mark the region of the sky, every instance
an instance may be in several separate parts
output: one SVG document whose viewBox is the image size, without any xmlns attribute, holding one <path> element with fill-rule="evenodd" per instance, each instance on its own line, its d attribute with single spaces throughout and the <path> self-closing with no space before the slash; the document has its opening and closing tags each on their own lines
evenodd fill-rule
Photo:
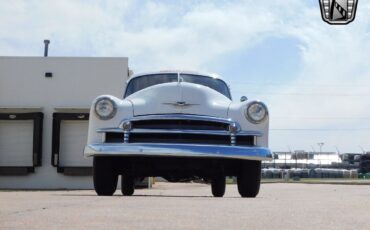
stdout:
<svg viewBox="0 0 370 230">
<path fill-rule="evenodd" d="M 250 99 L 258 99 L 268 104 L 270 116 L 270 148 L 275 151 L 302 150 L 319 151 L 318 143 L 325 143 L 321 151 L 358 152 L 370 150 L 370 1 L 359 1 L 358 8 L 355 21 L 348 25 L 335 26 L 322 22 L 318 0 L 200 1 L 148 1 L 114 0 L 108 1 L 86 0 L 78 1 L 74 0 L 52 1 L 16 0 L 12 1 L 0 1 L 0 56 L 43 56 L 43 39 L 51 39 L 49 56 L 129 57 L 129 66 L 135 73 L 165 69 L 181 69 L 210 72 L 221 74 L 230 85 L 234 100 L 238 100 L 243 94 Z"/>
</svg>

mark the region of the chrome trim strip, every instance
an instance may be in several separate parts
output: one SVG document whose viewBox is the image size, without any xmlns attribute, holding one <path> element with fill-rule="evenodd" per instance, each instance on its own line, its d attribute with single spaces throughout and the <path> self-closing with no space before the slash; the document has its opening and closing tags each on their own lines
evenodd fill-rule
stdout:
<svg viewBox="0 0 370 230">
<path fill-rule="evenodd" d="M 236 135 L 233 133 L 231 133 L 230 136 L 230 140 L 231 146 L 235 146 L 236 144 Z"/>
<path fill-rule="evenodd" d="M 102 141 L 103 143 L 106 142 L 106 132 L 103 132 L 102 135 Z"/>
<path fill-rule="evenodd" d="M 187 103 L 184 101 L 178 101 L 176 102 L 169 102 L 163 103 L 161 104 L 170 105 L 183 107 L 188 106 L 199 105 L 201 104 Z"/>
<path fill-rule="evenodd" d="M 99 133 L 105 133 L 109 132 L 114 133 L 124 133 L 125 131 L 119 128 L 99 128 L 101 129 L 97 129 L 96 132 Z"/>
<path fill-rule="evenodd" d="M 217 122 L 231 125 L 233 122 L 231 118 L 223 118 L 208 116 L 197 115 L 181 114 L 167 114 L 163 115 L 145 115 L 133 117 L 127 120 L 132 121 L 151 120 L 193 120 L 206 121 Z"/>
<path fill-rule="evenodd" d="M 241 131 L 236 133 L 237 136 L 255 136 L 260 137 L 264 135 L 263 132 L 259 131 L 251 130 L 249 131 Z"/>
<path fill-rule="evenodd" d="M 133 129 L 129 132 L 132 133 L 162 133 L 177 134 L 181 133 L 192 134 L 200 134 L 219 135 L 229 135 L 231 134 L 227 131 L 217 130 L 188 130 L 168 129 Z M 259 136 L 257 137 L 263 136 L 263 133 L 259 131 L 241 131 L 236 133 L 236 136 Z M 124 133 L 123 129 L 117 128 L 100 128 L 102 129 L 97 129 L 96 132 L 101 133 L 111 132 L 114 133 Z"/>
<path fill-rule="evenodd" d="M 261 147 L 251 147 L 229 146 L 199 145 L 175 144 L 149 144 L 145 143 L 125 144 L 108 144 L 91 144 L 86 146 L 84 150 L 84 154 L 86 157 L 93 156 L 158 156 L 181 157 L 204 157 L 225 158 L 263 161 L 272 159 L 271 151 L 267 148 Z"/>
<path fill-rule="evenodd" d="M 124 134 L 124 143 L 129 143 L 129 132 L 125 131 Z"/>
</svg>

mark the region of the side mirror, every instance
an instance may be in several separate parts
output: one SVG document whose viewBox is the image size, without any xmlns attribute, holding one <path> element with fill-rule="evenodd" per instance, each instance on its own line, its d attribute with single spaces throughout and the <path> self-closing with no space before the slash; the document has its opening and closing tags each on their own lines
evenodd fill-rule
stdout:
<svg viewBox="0 0 370 230">
<path fill-rule="evenodd" d="M 249 99 L 245 96 L 243 96 L 240 98 L 240 102 L 243 102 L 248 100 Z"/>
</svg>

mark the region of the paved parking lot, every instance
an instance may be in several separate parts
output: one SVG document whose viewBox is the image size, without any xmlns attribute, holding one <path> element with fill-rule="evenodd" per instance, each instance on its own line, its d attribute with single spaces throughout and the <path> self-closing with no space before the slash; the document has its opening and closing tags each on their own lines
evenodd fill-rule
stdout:
<svg viewBox="0 0 370 230">
<path fill-rule="evenodd" d="M 0 191 L 0 229 L 96 229 L 370 229 L 370 185 L 320 185 L 298 184 L 263 184 L 260 194 L 256 199 L 240 199 L 235 185 L 228 185 L 225 198 L 211 198 L 210 186 L 201 184 L 180 184 L 158 183 L 150 190 L 143 189 L 135 191 L 135 196 L 129 197 L 123 197 L 118 190 L 114 197 L 97 197 L 93 191 Z"/>
</svg>

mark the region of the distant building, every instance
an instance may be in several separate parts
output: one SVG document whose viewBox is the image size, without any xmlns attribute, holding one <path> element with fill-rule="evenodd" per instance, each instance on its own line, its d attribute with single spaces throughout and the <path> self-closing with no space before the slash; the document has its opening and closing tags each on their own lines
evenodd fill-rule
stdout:
<svg viewBox="0 0 370 230">
<path fill-rule="evenodd" d="M 264 162 L 264 166 L 268 167 L 287 168 L 291 168 L 322 167 L 331 167 L 334 165 L 342 164 L 342 160 L 341 156 L 336 152 L 316 152 L 300 150 L 290 152 L 288 151 L 275 151 L 273 155 L 273 162 Z"/>
<path fill-rule="evenodd" d="M 370 153 L 368 152 L 369 153 L 363 154 L 360 156 L 359 165 L 359 172 L 362 173 L 370 173 Z"/>
</svg>

